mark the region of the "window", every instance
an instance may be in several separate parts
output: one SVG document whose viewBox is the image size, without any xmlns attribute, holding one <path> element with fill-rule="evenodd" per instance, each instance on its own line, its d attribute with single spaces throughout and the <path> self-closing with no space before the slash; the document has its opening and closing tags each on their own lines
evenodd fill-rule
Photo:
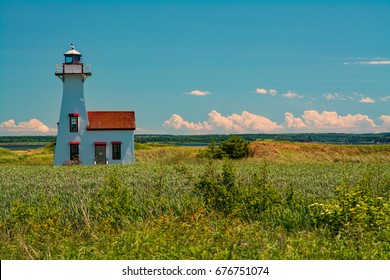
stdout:
<svg viewBox="0 0 390 280">
<path fill-rule="evenodd" d="M 112 142 L 112 159 L 115 160 L 120 160 L 121 158 L 121 142 Z"/>
<path fill-rule="evenodd" d="M 78 132 L 78 114 L 71 114 L 69 115 L 70 117 L 70 129 L 69 127 L 70 132 Z"/>
<path fill-rule="evenodd" d="M 79 144 L 70 144 L 70 160 L 79 160 Z"/>
<path fill-rule="evenodd" d="M 73 57 L 71 56 L 65 56 L 65 63 L 69 63 L 68 64 L 73 62 Z"/>
</svg>

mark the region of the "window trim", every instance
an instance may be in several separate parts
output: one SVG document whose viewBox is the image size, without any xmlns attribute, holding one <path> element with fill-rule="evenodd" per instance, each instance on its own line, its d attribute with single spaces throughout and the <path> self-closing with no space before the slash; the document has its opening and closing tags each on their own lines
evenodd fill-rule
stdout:
<svg viewBox="0 0 390 280">
<path fill-rule="evenodd" d="M 78 132 L 79 130 L 79 114 L 77 113 L 72 113 L 70 114 L 69 115 L 69 132 Z M 76 125 L 75 129 L 72 129 L 72 120 L 76 120 Z"/>
<path fill-rule="evenodd" d="M 122 158 L 122 142 L 120 141 L 113 141 L 112 143 L 111 141 L 112 151 L 112 160 L 121 160 Z M 118 148 L 115 148 L 116 147 Z"/>
<path fill-rule="evenodd" d="M 70 160 L 74 160 L 73 157 L 77 156 L 79 159 L 80 153 L 80 146 L 79 148 L 80 142 L 69 142 L 69 156 Z M 77 153 L 74 152 L 72 148 L 74 147 L 77 147 Z"/>
</svg>

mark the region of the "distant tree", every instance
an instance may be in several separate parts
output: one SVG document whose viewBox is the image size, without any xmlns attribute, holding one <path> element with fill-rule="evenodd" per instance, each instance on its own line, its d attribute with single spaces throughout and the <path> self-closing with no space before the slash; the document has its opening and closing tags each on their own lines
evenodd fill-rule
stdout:
<svg viewBox="0 0 390 280">
<path fill-rule="evenodd" d="M 247 156 L 249 152 L 249 142 L 242 138 L 243 137 L 233 135 L 228 139 L 222 142 L 219 147 L 227 156 L 229 158 L 233 159 L 237 159 L 242 158 Z"/>
<path fill-rule="evenodd" d="M 247 156 L 249 152 L 249 142 L 245 140 L 239 136 L 232 136 L 224 141 L 218 146 L 216 145 L 214 140 L 212 139 L 206 150 L 200 154 L 202 155 L 200 156 L 215 159 L 220 159 L 224 158 L 237 159 L 242 158 Z"/>
</svg>

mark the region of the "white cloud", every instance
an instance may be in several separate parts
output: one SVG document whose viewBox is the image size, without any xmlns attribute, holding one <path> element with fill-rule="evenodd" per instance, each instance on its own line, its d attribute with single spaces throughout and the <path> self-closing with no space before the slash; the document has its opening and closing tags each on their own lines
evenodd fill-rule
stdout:
<svg viewBox="0 0 390 280">
<path fill-rule="evenodd" d="M 269 89 L 269 90 L 262 88 L 256 88 L 256 93 L 263 95 L 270 94 L 271 96 L 275 96 L 277 93 L 278 92 L 274 89 Z"/>
<path fill-rule="evenodd" d="M 362 97 L 358 102 L 363 103 L 375 103 L 375 100 L 371 99 L 373 98 L 366 97 Z"/>
<path fill-rule="evenodd" d="M 353 101 L 356 101 L 360 103 L 375 103 L 375 100 L 369 97 L 367 97 L 360 93 L 356 93 L 356 92 L 352 94 L 355 96 L 349 96 L 348 98 Z M 356 97 L 357 99 L 354 98 Z"/>
<path fill-rule="evenodd" d="M 201 96 L 205 96 L 211 93 L 207 91 L 193 90 L 189 92 L 187 92 L 184 94 L 190 95 Z"/>
<path fill-rule="evenodd" d="M 11 119 L 7 121 L 0 123 L 0 134 L 3 135 L 17 136 L 18 135 L 53 135 L 57 133 L 57 130 L 53 128 L 50 128 L 43 123 L 37 119 L 33 118 L 26 122 L 20 122 L 16 124 L 15 120 Z"/>
<path fill-rule="evenodd" d="M 298 118 L 294 118 L 293 114 L 286 112 L 285 115 L 285 128 L 292 129 L 303 129 L 308 128 L 308 125 L 303 122 L 302 119 Z"/>
<path fill-rule="evenodd" d="M 305 96 L 301 95 L 300 95 L 293 91 L 289 90 L 286 94 L 283 94 L 283 97 L 290 98 L 290 99 L 295 98 L 299 98 L 301 99 Z"/>
<path fill-rule="evenodd" d="M 385 96 L 387 97 L 381 97 L 380 99 L 385 102 L 390 101 L 390 96 Z"/>
<path fill-rule="evenodd" d="M 344 95 L 337 93 L 329 93 L 322 95 L 326 98 L 325 99 L 329 101 L 330 100 L 346 100 L 346 97 L 345 99 Z"/>
<path fill-rule="evenodd" d="M 388 65 L 390 64 L 390 60 L 385 60 L 383 61 L 370 61 L 358 62 L 354 64 L 369 65 Z"/>
<path fill-rule="evenodd" d="M 267 94 L 267 90 L 262 88 L 256 88 L 256 92 L 259 94 Z"/>
<path fill-rule="evenodd" d="M 215 110 L 208 114 L 209 120 L 195 123 L 186 121 L 179 115 L 173 114 L 171 118 L 164 122 L 163 126 L 167 128 L 173 128 L 188 134 L 195 133 L 260 133 L 307 132 L 337 132 L 354 133 L 381 132 L 390 130 L 390 116 L 383 115 L 379 118 L 383 124 L 377 124 L 366 115 L 360 114 L 353 115 L 349 114 L 342 116 L 335 112 L 330 112 L 326 111 L 320 112 L 313 110 L 306 110 L 300 117 L 296 117 L 290 112 L 285 112 L 285 120 L 283 124 L 279 124 L 265 117 L 244 111 L 240 114 L 233 114 L 229 116 L 224 116 Z"/>
<path fill-rule="evenodd" d="M 213 110 L 208 115 L 209 119 L 206 121 L 194 123 L 195 122 L 189 122 L 185 120 L 179 115 L 173 114 L 170 119 L 163 123 L 163 127 L 170 127 L 190 133 L 249 133 L 272 132 L 281 130 L 282 126 L 262 116 L 260 116 L 244 111 L 240 114 L 233 114 L 229 116 L 224 116 L 215 110 Z"/>
<path fill-rule="evenodd" d="M 326 100 L 330 101 L 331 100 L 345 100 L 350 99 L 348 100 L 355 101 L 361 103 L 375 103 L 375 100 L 370 97 L 364 96 L 363 94 L 356 92 L 351 96 L 348 96 L 346 97 L 343 95 L 339 93 L 327 93 L 322 96 L 324 96 Z M 382 101 L 385 101 L 390 100 L 390 96 L 386 97 L 381 98 Z"/>
<path fill-rule="evenodd" d="M 378 119 L 382 120 L 382 126 L 381 124 L 382 131 L 385 131 L 390 132 L 390 114 L 389 116 L 383 115 Z"/>
<path fill-rule="evenodd" d="M 347 62 L 343 63 L 346 65 L 354 64 L 363 65 L 390 65 L 390 60 L 387 58 L 376 57 L 372 58 L 362 57 L 358 57 L 360 58 L 356 58 L 361 61 L 349 62 Z M 366 61 L 362 61 L 360 60 L 364 60 Z"/>
<path fill-rule="evenodd" d="M 209 126 L 206 122 L 200 123 L 201 122 L 196 123 L 185 121 L 180 115 L 174 114 L 173 114 L 170 119 L 164 122 L 162 126 L 169 126 L 174 128 L 178 130 L 183 129 L 189 130 L 192 131 L 207 131 L 211 130 Z"/>
<path fill-rule="evenodd" d="M 349 114 L 345 116 L 341 116 L 336 113 L 338 112 L 331 112 L 323 111 L 320 115 L 320 113 L 314 110 L 308 110 L 303 113 L 302 118 L 304 122 L 308 127 L 311 131 L 316 132 L 355 132 L 370 131 L 374 131 L 377 126 L 368 116 L 360 114 L 354 115 Z"/>
</svg>

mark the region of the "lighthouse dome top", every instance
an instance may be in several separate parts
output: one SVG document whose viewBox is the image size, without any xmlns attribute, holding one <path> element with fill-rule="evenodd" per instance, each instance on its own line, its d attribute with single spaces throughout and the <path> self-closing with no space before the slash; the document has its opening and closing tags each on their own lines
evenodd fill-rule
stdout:
<svg viewBox="0 0 390 280">
<path fill-rule="evenodd" d="M 71 49 L 67 52 L 63 54 L 66 56 L 67 55 L 77 55 L 81 56 L 81 53 L 75 50 L 75 48 L 72 42 L 70 45 Z"/>
<path fill-rule="evenodd" d="M 64 55 L 80 55 L 82 54 L 74 49 L 72 49 L 64 53 Z"/>
</svg>

